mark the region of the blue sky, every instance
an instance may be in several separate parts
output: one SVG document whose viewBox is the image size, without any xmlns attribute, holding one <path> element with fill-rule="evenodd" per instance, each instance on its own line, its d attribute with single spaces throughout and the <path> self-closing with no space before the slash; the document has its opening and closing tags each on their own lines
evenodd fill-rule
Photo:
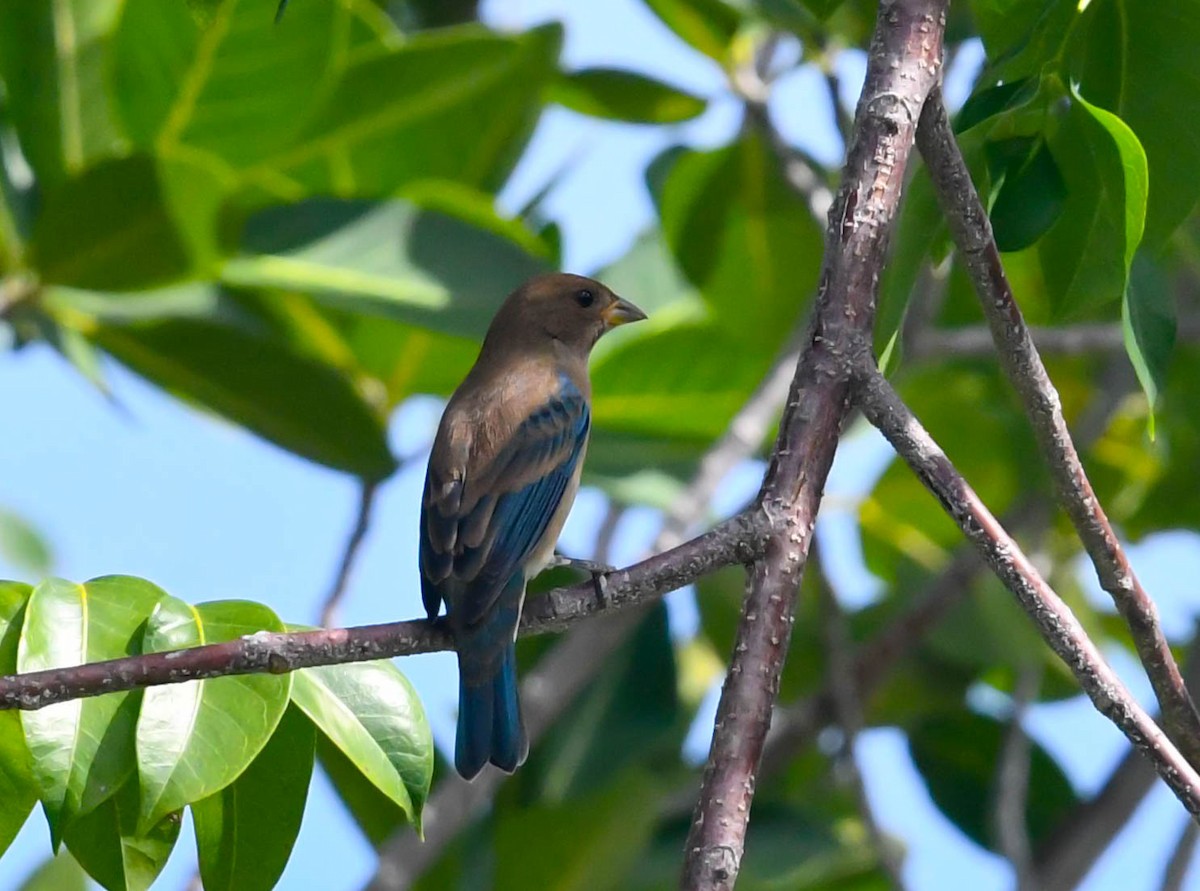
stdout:
<svg viewBox="0 0 1200 891">
<path fill-rule="evenodd" d="M 55 549 L 55 572 L 75 580 L 117 572 L 144 576 L 187 601 L 246 598 L 267 602 L 288 621 L 312 621 L 335 568 L 358 499 L 354 480 L 297 459 L 224 422 L 176 402 L 118 367 L 109 367 L 118 404 L 112 406 L 47 350 L 35 347 L 0 358 L 0 405 L 8 435 L 0 437 L 0 505 L 15 510 L 42 529 Z M 671 129 L 615 126 L 552 109 L 502 199 L 509 210 L 520 206 L 568 162 L 572 168 L 543 206 L 563 226 L 566 268 L 586 273 L 621 255 L 653 215 L 641 176 L 647 161 L 672 141 L 719 146 L 735 132 L 739 115 L 715 65 L 681 43 L 636 0 L 590 3 L 544 0 L 487 0 L 485 18 L 499 28 L 520 28 L 552 18 L 565 21 L 567 66 L 614 65 L 645 72 L 713 99 L 703 119 Z M 860 747 L 869 794 L 883 826 L 908 845 L 905 873 L 913 889 L 1003 889 L 1012 883 L 1006 865 L 968 842 L 932 805 L 896 731 L 876 730 L 862 735 Z M 391 427 L 395 452 L 415 458 L 380 491 L 374 521 L 341 616 L 348 625 L 420 615 L 415 569 L 417 508 L 426 448 L 441 407 L 433 400 L 416 400 L 398 412 Z M 360 889 L 371 873 L 374 857 L 318 775 L 300 838 L 280 889 Z M 840 455 L 829 487 L 830 503 L 819 524 L 840 594 L 852 606 L 874 597 L 876 585 L 859 561 L 852 505 L 887 459 L 879 439 L 860 433 Z M 1124 752 L 1124 739 L 1085 702 L 1075 701 L 1035 708 L 1031 726 L 1081 790 L 1094 791 Z M 1156 790 L 1084 887 L 1127 891 L 1154 888 L 1183 816 L 1167 791 Z M 1187 630 L 1200 604 L 1183 583 L 1200 575 L 1200 549 L 1190 534 L 1153 539 L 1131 555 L 1150 589 L 1160 597 L 1169 629 Z M 772 103 L 783 131 L 820 159 L 834 164 L 840 156 L 820 78 L 810 70 L 780 83 Z M 440 744 L 452 741 L 456 682 L 453 656 L 438 654 L 401 660 L 401 667 L 420 690 Z M 0 890 L 12 888 L 48 851 L 45 823 L 36 813 L 0 865 Z M 598 494 L 583 492 L 563 536 L 564 552 L 587 553 L 603 506 Z M 656 531 L 653 514 L 640 510 L 623 524 L 614 555 L 620 562 L 635 558 Z M 186 831 L 158 888 L 179 889 L 194 869 L 194 849 Z M 723 487 L 718 506 L 732 508 L 757 485 L 760 468 L 748 464 Z M 864 68 L 861 56 L 846 55 L 841 73 L 848 98 L 856 97 Z M 966 52 L 947 93 L 962 99 L 978 49 Z M 671 597 L 673 622 L 682 630 L 696 621 L 687 593 Z M 700 757 L 712 724 L 695 728 L 688 749 Z M 1127 678 L 1137 674 L 1127 660 L 1117 664 Z M 20 575 L 0 562 L 0 576 Z"/>
</svg>

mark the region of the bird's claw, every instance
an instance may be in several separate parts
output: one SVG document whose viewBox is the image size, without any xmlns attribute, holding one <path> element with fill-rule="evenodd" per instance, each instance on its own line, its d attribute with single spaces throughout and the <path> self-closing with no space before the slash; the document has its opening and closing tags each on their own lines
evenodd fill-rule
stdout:
<svg viewBox="0 0 1200 891">
<path fill-rule="evenodd" d="M 568 567 L 591 575 L 597 598 L 602 609 L 606 608 L 608 604 L 608 584 L 607 575 L 615 571 L 615 567 L 606 563 L 568 557 L 564 555 L 555 553 L 547 567 Z"/>
</svg>

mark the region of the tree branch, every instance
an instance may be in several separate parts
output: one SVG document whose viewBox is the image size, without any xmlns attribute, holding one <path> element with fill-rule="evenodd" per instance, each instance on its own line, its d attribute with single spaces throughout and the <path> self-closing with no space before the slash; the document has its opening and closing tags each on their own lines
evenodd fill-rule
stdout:
<svg viewBox="0 0 1200 891">
<path fill-rule="evenodd" d="M 821 576 L 820 595 L 824 615 L 822 622 L 827 656 L 826 669 L 826 685 L 832 694 L 834 716 L 841 733 L 841 741 L 835 762 L 835 773 L 840 774 L 854 799 L 863 825 L 892 888 L 903 891 L 902 857 L 875 819 L 857 757 L 856 743 L 863 726 L 863 706 L 855 670 L 854 649 L 846 615 L 832 588 L 825 579 L 820 559 L 820 548 L 818 543 L 810 556 L 813 567 Z"/>
<path fill-rule="evenodd" d="M 1120 323 L 1081 323 L 1064 327 L 1054 328 L 1029 327 L 1029 332 L 1035 347 L 1039 353 L 1072 356 L 1110 353 L 1124 356 L 1125 350 L 1124 332 Z M 926 330 L 905 339 L 909 344 L 908 353 L 912 358 L 979 357 L 993 357 L 997 350 L 990 328 L 983 325 L 945 329 Z M 1177 342 L 1200 340 L 1200 319 L 1187 318 L 1178 321 Z"/>
<path fill-rule="evenodd" d="M 1160 887 L 1162 891 L 1183 891 L 1197 842 L 1200 837 L 1200 827 L 1193 821 L 1188 820 L 1184 826 L 1165 868 L 1162 882 Z"/>
<path fill-rule="evenodd" d="M 71 667 L 0 677 L 0 709 L 38 709 L 53 703 L 107 693 L 213 677 L 255 673 L 284 673 L 302 668 L 423 653 L 453 648 L 449 632 L 442 621 L 413 620 L 350 628 L 287 633 L 260 632 L 227 642 L 161 653 L 153 653 Z M 719 567 L 753 560 L 765 549 L 763 521 L 757 513 L 744 512 L 681 546 L 609 575 L 606 596 L 601 600 L 591 582 L 553 590 L 529 602 L 519 630 L 524 635 L 560 631 L 589 616 L 637 606 L 692 582 Z"/>
<path fill-rule="evenodd" d="M 759 502 L 772 527 L 764 558 L 755 562 L 749 594 L 744 602 L 734 650 L 718 708 L 712 744 L 686 848 L 682 884 L 684 889 L 730 889 L 738 876 L 757 771 L 791 631 L 795 601 L 821 497 L 846 412 L 849 383 L 846 351 L 857 341 L 868 343 L 878 282 L 911 148 L 917 115 L 939 72 L 945 4 L 939 0 L 887 0 L 881 3 L 856 125 L 839 195 L 831 211 L 821 281 L 809 341 L 799 363 Z"/>
<path fill-rule="evenodd" d="M 940 91 L 933 92 L 922 111 L 917 139 L 950 229 L 977 292 L 995 342 L 1001 364 L 1020 397 L 1040 447 L 1047 460 L 1058 499 L 1069 516 L 1095 568 L 1100 584 L 1110 595 L 1132 633 L 1137 652 L 1153 686 L 1169 734 L 1194 765 L 1200 765 L 1200 719 L 1161 628 L 1155 604 L 1139 582 L 1089 482 L 1062 413 L 1060 399 L 1044 367 L 1006 277 L 987 214 L 974 187 L 950 125 Z"/>
<path fill-rule="evenodd" d="M 1191 814 L 1200 814 L 1200 777 L 1132 696 L 1106 662 L 1070 610 L 1044 580 L 1010 536 L 993 517 L 877 369 L 869 354 L 862 357 L 854 387 L 855 399 L 869 420 L 882 432 L 981 553 L 998 577 L 1016 596 L 1054 652 L 1066 663 L 1098 710 L 1116 724 L 1132 743 L 1151 759 L 1163 779 Z"/>
<path fill-rule="evenodd" d="M 346 542 L 334 581 L 322 605 L 319 618 L 319 624 L 326 628 L 335 624 L 339 608 L 348 586 L 351 573 L 369 527 L 374 502 L 378 489 L 378 481 L 363 480 L 361 485 L 359 504 L 354 525 Z"/>
<path fill-rule="evenodd" d="M 1023 725 L 1029 703 L 1035 699 L 1040 683 L 1040 665 L 1021 666 L 1012 698 L 1012 709 L 1000 756 L 996 779 L 994 818 L 994 828 L 999 848 L 1014 870 L 1017 891 L 1032 891 L 1039 887 L 1035 880 L 1030 842 L 1026 828 L 1026 822 L 1031 764 L 1032 745 Z"/>
</svg>

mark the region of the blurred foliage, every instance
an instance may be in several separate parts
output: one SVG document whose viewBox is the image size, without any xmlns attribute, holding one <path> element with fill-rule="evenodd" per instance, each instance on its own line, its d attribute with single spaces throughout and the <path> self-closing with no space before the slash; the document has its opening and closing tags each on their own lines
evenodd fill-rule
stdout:
<svg viewBox="0 0 1200 891">
<path fill-rule="evenodd" d="M 549 104 L 620 125 L 666 128 L 704 115 L 713 99 L 631 69 L 563 67 L 558 25 L 502 34 L 479 24 L 474 0 L 292 0 L 280 12 L 267 0 L 67 0 L 0 5 L 0 344 L 51 347 L 103 393 L 110 362 L 305 459 L 372 481 L 397 469 L 386 435 L 391 412 L 415 394 L 448 395 L 468 369 L 495 305 L 527 276 L 558 266 L 559 234 L 537 205 L 510 216 L 496 202 Z M 1200 463 L 1200 352 L 1178 332 L 1195 329 L 1200 280 L 1200 0 L 1133 6 L 1119 0 L 975 0 L 954 4 L 948 24 L 949 51 L 980 38 L 987 58 L 954 125 L 1029 321 L 1061 331 L 1083 322 L 1121 327 L 1128 355 L 1065 356 L 1048 362 L 1073 425 L 1105 407 L 1083 451 L 1099 497 L 1126 536 L 1200 527 L 1193 469 Z M 418 695 L 395 667 L 378 663 L 155 687 L 0 717 L 0 853 L 40 801 L 60 853 L 22 887 L 82 888 L 80 867 L 109 890 L 147 888 L 178 840 L 181 809 L 191 807 L 204 888 L 269 889 L 279 878 L 300 827 L 313 765 L 319 765 L 372 845 L 420 819 L 437 763 Z M 588 479 L 619 503 L 667 506 L 806 316 L 818 286 L 824 223 L 791 188 L 771 133 L 752 115 L 724 145 L 694 147 L 669 128 L 645 177 L 657 219 L 600 276 L 652 315 L 596 348 Z M 698 767 L 681 756 L 682 741 L 732 644 L 745 582 L 739 567 L 698 583 L 699 632 L 680 641 L 656 606 L 553 726 L 491 808 L 443 851 L 419 888 L 674 888 Z M 997 514 L 1049 496 L 1032 436 L 994 360 L 906 350 L 910 336 L 980 325 L 979 306 L 950 243 L 927 175 L 915 165 L 882 286 L 876 344 L 901 393 Z M 995 848 L 991 821 L 1005 717 L 972 708 L 972 690 L 1006 697 L 1031 665 L 1041 671 L 1040 701 L 1073 695 L 1073 681 L 994 580 L 975 577 L 910 647 L 863 706 L 866 725 L 899 727 L 936 806 L 976 844 Z M 173 648 L 285 627 L 265 606 L 235 601 L 187 606 L 144 580 L 111 576 L 86 582 L 0 583 L 0 674 Z M 826 751 L 798 748 L 759 788 L 740 888 L 878 889 L 888 882 L 853 795 Z M 866 48 L 876 11 L 868 0 L 643 0 L 667 31 L 735 81 L 775 33 L 798 38 L 799 52 L 767 61 L 768 82 L 800 69 L 831 71 L 840 52 Z M 960 546 L 960 534 L 905 468 L 891 464 L 856 508 L 866 565 L 881 585 L 874 602 L 847 617 L 855 645 L 866 645 L 914 608 Z M 824 689 L 829 661 L 815 574 L 809 574 L 780 692 L 784 709 Z M 1081 591 L 1074 540 L 1055 525 L 1026 533 L 1057 588 L 1101 644 L 1128 647 L 1128 635 Z M 1034 746 L 1024 832 L 1035 848 L 1076 816 L 1080 799 L 1049 752 Z M 0 509 L 0 558 L 38 580 L 50 573 L 51 550 L 21 516 Z M 1112 393 L 1113 369 L 1133 366 L 1142 393 Z M 547 640 L 521 643 L 526 668 L 546 652 Z M 815 181 L 835 186 L 837 172 L 813 166 Z"/>
</svg>

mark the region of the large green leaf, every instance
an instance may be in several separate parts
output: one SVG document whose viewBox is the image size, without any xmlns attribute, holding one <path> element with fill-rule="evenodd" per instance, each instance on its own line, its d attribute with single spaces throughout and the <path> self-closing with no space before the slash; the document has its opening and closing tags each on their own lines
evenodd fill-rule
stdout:
<svg viewBox="0 0 1200 891">
<path fill-rule="evenodd" d="M 421 179 L 447 179 L 492 191 L 506 179 L 540 112 L 542 89 L 554 74 L 562 28 L 550 25 L 511 36 L 500 36 L 480 28 L 466 27 L 419 35 L 395 51 L 382 55 L 373 54 L 351 65 L 292 144 L 249 169 L 246 174 L 265 189 L 294 198 L 321 192 L 346 196 L 386 196 L 405 183 Z"/>
<path fill-rule="evenodd" d="M 301 825 L 314 759 L 315 731 L 307 719 L 294 705 L 287 710 L 264 749 L 236 780 L 216 794 L 192 804 L 201 877 L 205 891 L 267 891 L 274 888 L 286 865 Z"/>
<path fill-rule="evenodd" d="M 742 21 L 742 12 L 722 0 L 645 0 L 647 6 L 673 31 L 689 45 L 722 64 L 729 63 L 730 47 Z"/>
<path fill-rule="evenodd" d="M 242 255 L 228 262 L 222 275 L 226 282 L 242 286 L 282 288 L 311 295 L 334 308 L 376 315 L 454 335 L 480 338 L 504 296 L 531 275 L 548 270 L 544 259 L 529 252 L 529 235 L 522 245 L 499 230 L 504 221 L 494 220 L 489 229 L 456 215 L 424 209 L 404 200 L 379 203 L 319 199 L 265 211 L 251 219 L 244 234 Z"/>
<path fill-rule="evenodd" d="M 985 848 L 1000 850 L 992 830 L 998 766 L 1008 727 L 993 718 L 966 712 L 933 715 L 908 734 L 908 741 L 913 760 L 940 809 L 970 838 Z M 1062 770 L 1046 750 L 1035 742 L 1031 742 L 1028 785 L 1025 815 L 1025 833 L 1035 850 L 1077 805 L 1079 799 Z"/>
<path fill-rule="evenodd" d="M 1049 147 L 1067 184 L 1068 196 L 1057 222 L 1039 243 L 1039 251 L 1047 284 L 1060 316 L 1067 316 L 1119 300 L 1125 290 L 1132 261 L 1143 232 L 1147 192 L 1146 154 L 1130 128 L 1113 114 L 1090 104 L 1074 93 L 1057 127 L 1050 131 Z"/>
<path fill-rule="evenodd" d="M 1150 407 L 1150 433 L 1154 435 L 1154 408 L 1165 381 L 1168 363 L 1174 348 L 1177 328 L 1174 302 L 1169 282 L 1161 269 L 1143 253 L 1139 253 L 1135 258 L 1122 304 L 1122 322 L 1125 346 Z"/>
<path fill-rule="evenodd" d="M 431 783 L 434 755 L 432 738 L 422 705 L 410 683 L 391 663 L 386 661 L 349 664 L 300 670 L 296 674 L 291 698 L 308 716 L 330 743 L 338 748 L 368 780 L 404 811 L 419 829 L 421 812 Z"/>
<path fill-rule="evenodd" d="M 53 704 L 39 710 L 22 712 L 21 718 L 55 848 L 70 824 L 111 797 L 134 771 L 134 730 L 140 694 L 125 692 Z M 35 587 L 27 606 L 17 658 L 18 671 L 29 672 L 118 658 L 139 652 L 141 627 L 158 602 L 167 595 L 148 581 L 124 576 L 108 576 L 77 584 L 53 578 Z"/>
<path fill-rule="evenodd" d="M 550 891 L 600 891 L 627 887 L 637 859 L 652 833 L 656 820 L 658 789 L 653 776 L 643 769 L 633 768 L 589 796 L 556 805 L 509 809 L 498 815 L 495 831 L 497 858 L 494 884 L 495 888 L 535 888 Z M 528 855 L 530 840 L 537 840 L 537 856 Z"/>
<path fill-rule="evenodd" d="M 62 178 L 79 173 L 88 165 L 119 150 L 121 143 L 110 108 L 105 72 L 111 56 L 108 40 L 121 6 L 120 0 L 47 0 L 43 2 L 0 3 L 0 78 L 4 79 L 7 110 L 18 131 L 22 152 L 35 172 L 43 189 L 53 189 Z"/>
<path fill-rule="evenodd" d="M 88 883 L 86 874 L 75 859 L 69 853 L 64 851 L 48 859 L 17 887 L 16 891 L 87 891 Z"/>
<path fill-rule="evenodd" d="M 363 774 L 351 759 L 326 737 L 318 735 L 316 750 L 320 765 L 342 802 L 365 837 L 375 847 L 381 846 L 398 830 L 410 822 L 406 811 Z"/>
<path fill-rule="evenodd" d="M 687 723 L 677 694 L 675 657 L 665 607 L 660 602 L 640 625 L 632 638 L 606 660 L 605 669 L 574 702 L 539 745 L 523 771 L 523 780 L 534 783 L 539 790 L 538 799 L 551 804 L 601 789 L 631 765 L 674 761 L 683 741 Z"/>
<path fill-rule="evenodd" d="M 382 479 L 395 470 L 395 460 L 389 452 L 383 420 L 365 401 L 345 375 L 329 366 L 300 355 L 275 340 L 204 319 L 170 318 L 159 321 L 122 325 L 100 324 L 88 332 L 95 342 L 138 373 L 182 397 L 208 407 L 285 448 L 311 460 L 367 478 Z"/>
<path fill-rule="evenodd" d="M 0 507 L 0 557 L 17 567 L 37 577 L 48 575 L 51 569 L 52 559 L 50 548 L 37 530 L 18 514 Z"/>
<path fill-rule="evenodd" d="M 25 822 L 38 797 L 38 785 L 33 773 L 29 751 L 26 745 L 18 711 L 0 711 L 0 803 L 0 857 L 8 847 Z M 18 582 L 0 581 L 0 675 L 13 674 L 17 669 L 17 652 L 26 603 L 32 590 L 31 586 Z"/>
<path fill-rule="evenodd" d="M 665 238 L 685 276 L 701 291 L 722 331 L 740 340 L 767 358 L 781 345 L 803 315 L 815 292 L 823 248 L 823 233 L 804 202 L 792 190 L 780 171 L 780 163 L 762 138 L 745 133 L 734 145 L 711 152 L 675 152 L 654 163 L 653 174 L 662 178 L 656 197 Z"/>
<path fill-rule="evenodd" d="M 703 113 L 706 107 L 704 99 L 636 73 L 619 69 L 593 68 L 563 74 L 552 83 L 548 98 L 570 109 L 591 116 L 635 123 L 669 123 L 691 119 Z"/>
<path fill-rule="evenodd" d="M 45 282 L 101 290 L 130 290 L 164 284 L 183 276 L 191 268 L 189 253 L 163 197 L 155 164 L 148 155 L 137 155 L 96 165 L 52 191 L 34 226 L 32 247 L 34 263 Z"/>
<path fill-rule="evenodd" d="M 145 830 L 138 830 L 138 786 L 136 777 L 130 777 L 117 793 L 67 828 L 65 838 L 67 848 L 88 874 L 109 891 L 144 891 L 150 887 L 163 868 L 175 845 L 181 827 L 181 814 L 177 812 L 166 815 L 157 823 Z"/>
<path fill-rule="evenodd" d="M 1146 242 L 1158 250 L 1175 228 L 1187 217 L 1200 197 L 1200 72 L 1195 59 L 1195 47 L 1200 44 L 1200 2 L 1196 0 L 1175 0 L 1169 3 L 1140 4 L 1121 0 L 1095 0 L 1088 9 L 1089 22 L 1080 89 L 1088 99 L 1118 114 L 1133 130 L 1144 147 L 1150 170 L 1150 187 L 1146 218 Z"/>
<path fill-rule="evenodd" d="M 237 778 L 265 747 L 287 707 L 292 675 L 255 674 L 198 680 L 146 689 L 137 723 L 136 741 L 141 800 L 139 820 L 142 828 L 157 824 L 165 815 L 219 791 Z M 245 601 L 218 601 L 192 606 L 170 596 L 162 598 L 149 619 L 144 642 L 145 652 L 158 652 L 232 640 L 261 631 L 283 631 L 283 624 L 267 606 Z"/>
<path fill-rule="evenodd" d="M 126 0 L 116 40 L 115 99 L 126 128 L 139 145 L 167 154 L 178 153 L 181 147 L 206 151 L 237 167 L 256 162 L 289 144 L 303 125 L 317 99 L 328 90 L 330 76 L 345 63 L 346 35 L 344 4 L 323 0 L 301 3 L 277 25 L 271 4 L 244 0 L 224 0 L 216 5 L 203 28 L 182 3 L 161 3 L 156 0 Z"/>
</svg>

